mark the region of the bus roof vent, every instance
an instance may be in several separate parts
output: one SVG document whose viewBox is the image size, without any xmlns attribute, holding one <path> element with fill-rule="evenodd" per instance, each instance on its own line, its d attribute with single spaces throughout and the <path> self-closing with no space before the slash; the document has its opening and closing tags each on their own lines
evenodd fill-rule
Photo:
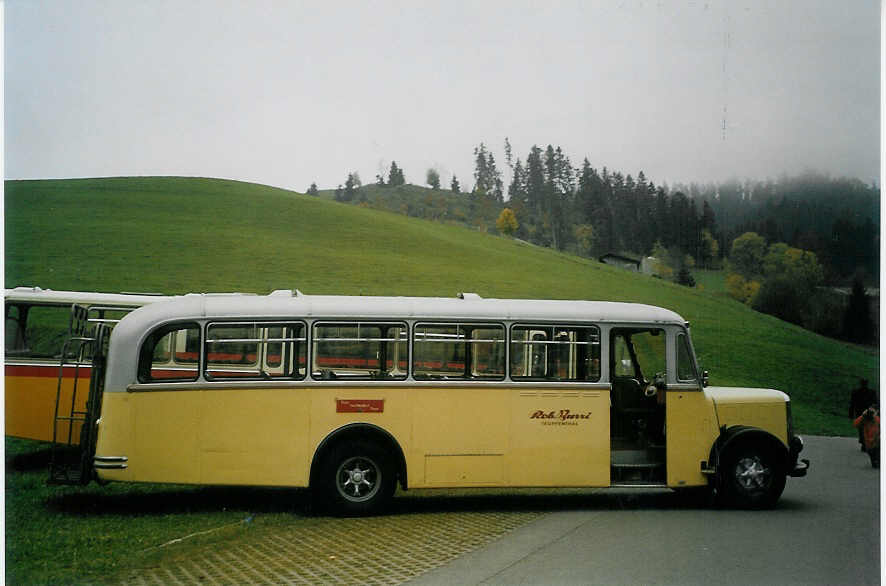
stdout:
<svg viewBox="0 0 886 586">
<path fill-rule="evenodd" d="M 461 292 L 457 294 L 458 299 L 471 300 L 479 300 L 483 298 L 475 293 L 467 292 Z"/>
<path fill-rule="evenodd" d="M 275 290 L 270 293 L 269 296 L 288 297 L 293 297 L 293 290 L 289 289 L 278 289 L 280 290 Z"/>
</svg>

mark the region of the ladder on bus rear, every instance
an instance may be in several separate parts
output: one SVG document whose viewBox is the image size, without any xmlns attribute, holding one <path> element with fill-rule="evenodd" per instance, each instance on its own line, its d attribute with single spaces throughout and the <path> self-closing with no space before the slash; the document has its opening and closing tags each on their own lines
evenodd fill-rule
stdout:
<svg viewBox="0 0 886 586">
<path fill-rule="evenodd" d="M 85 306 L 74 304 L 72 308 L 68 337 L 63 346 L 60 359 L 49 471 L 49 484 L 72 485 L 87 485 L 92 479 L 97 430 L 96 421 L 100 415 L 109 337 L 112 328 L 120 320 L 107 317 L 109 313 L 117 314 L 128 312 L 132 308 Z M 81 368 L 91 367 L 89 382 L 85 389 L 80 380 Z M 85 409 L 82 403 L 86 394 Z M 66 368 L 70 376 L 65 376 Z"/>
</svg>

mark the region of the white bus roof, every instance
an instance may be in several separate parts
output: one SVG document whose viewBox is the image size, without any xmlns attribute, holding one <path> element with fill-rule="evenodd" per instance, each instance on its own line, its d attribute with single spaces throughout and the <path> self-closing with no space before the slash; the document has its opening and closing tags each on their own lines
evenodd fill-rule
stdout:
<svg viewBox="0 0 886 586">
<path fill-rule="evenodd" d="M 517 321 L 525 323 L 592 323 L 662 325 L 686 325 L 685 319 L 673 311 L 650 305 L 616 302 L 561 300 L 486 299 L 473 294 L 461 294 L 456 298 L 343 296 L 308 295 L 286 290 L 274 292 L 266 296 L 227 294 L 191 294 L 144 306 L 128 314 L 114 327 L 108 360 L 108 388 L 121 389 L 136 381 L 136 366 L 139 348 L 147 334 L 163 324 L 196 320 L 231 320 L 268 321 L 309 319 L 314 320 L 382 320 L 391 321 L 414 320 L 434 322 L 468 321 L 481 322 Z"/>
<path fill-rule="evenodd" d="M 133 335 L 138 337 L 156 324 L 189 319 L 239 319 L 252 320 L 275 319 L 353 319 L 511 321 L 636 323 L 685 325 L 685 320 L 675 312 L 659 307 L 635 303 L 565 300 L 487 299 L 472 294 L 461 294 L 456 298 L 306 295 L 298 292 L 276 291 L 268 296 L 251 296 L 204 294 L 190 294 L 137 310 L 124 318 L 116 328 L 118 337 Z"/>
<path fill-rule="evenodd" d="M 6 302 L 21 302 L 36 305 L 70 305 L 74 304 L 89 305 L 98 305 L 118 307 L 137 307 L 149 304 L 172 299 L 172 296 L 135 293 L 107 293 L 72 291 L 58 291 L 36 287 L 20 287 L 5 289 L 4 298 Z"/>
<path fill-rule="evenodd" d="M 163 322 L 181 319 L 219 318 L 224 319 L 304 318 L 433 319 L 503 320 L 584 321 L 685 324 L 683 318 L 674 312 L 660 307 L 635 303 L 567 300 L 485 299 L 473 293 L 461 293 L 455 298 L 368 296 L 306 295 L 298 291 L 278 290 L 266 296 L 234 293 L 172 296 L 132 293 L 104 293 L 54 290 L 37 287 L 18 287 L 5 290 L 5 300 L 41 304 L 75 304 L 137 307 L 163 302 L 162 307 L 150 312 L 140 312 L 126 319 L 133 328 L 150 327 L 151 322 Z"/>
</svg>

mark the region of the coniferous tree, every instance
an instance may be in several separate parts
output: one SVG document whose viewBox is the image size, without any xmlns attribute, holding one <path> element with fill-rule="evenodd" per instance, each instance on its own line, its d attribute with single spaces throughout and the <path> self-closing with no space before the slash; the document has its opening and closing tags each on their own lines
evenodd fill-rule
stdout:
<svg viewBox="0 0 886 586">
<path fill-rule="evenodd" d="M 497 170 L 493 154 L 487 149 L 482 141 L 479 146 L 474 149 L 475 165 L 474 177 L 475 181 L 474 191 L 490 195 L 499 203 L 503 202 L 503 186 L 500 172 Z"/>
<path fill-rule="evenodd" d="M 565 249 L 566 238 L 570 233 L 564 229 L 566 222 L 565 215 L 571 210 L 574 188 L 574 174 L 570 163 L 560 147 L 554 148 L 549 144 L 545 152 L 544 169 L 545 173 L 543 195 L 545 201 L 544 212 L 545 223 L 549 228 L 550 236 L 552 244 L 555 249 Z"/>
<path fill-rule="evenodd" d="M 317 186 L 315 182 L 312 182 L 308 189 L 306 193 L 313 196 L 317 196 L 319 195 L 319 191 Z"/>
<path fill-rule="evenodd" d="M 580 223 L 590 224 L 595 215 L 593 200 L 593 188 L 592 184 L 596 171 L 592 168 L 588 159 L 584 158 L 581 169 L 578 174 L 578 186 L 576 194 L 576 198 L 577 212 L 580 218 Z"/>
<path fill-rule="evenodd" d="M 638 236 L 641 231 L 639 224 L 639 207 L 637 201 L 636 184 L 631 174 L 627 174 L 624 179 L 624 182 L 622 194 L 624 215 L 622 219 L 625 232 L 628 236 L 624 245 L 625 250 L 636 253 L 642 252 Z"/>
<path fill-rule="evenodd" d="M 487 157 L 487 151 L 484 143 L 481 142 L 479 146 L 474 148 L 474 164 L 475 168 L 474 173 L 474 192 L 480 191 L 485 193 L 491 190 L 491 180 L 489 176 L 489 171 Z"/>
<path fill-rule="evenodd" d="M 701 222 L 697 210 L 696 199 L 690 199 L 689 211 L 686 218 L 687 226 L 687 238 L 686 247 L 683 251 L 689 254 L 694 258 L 698 259 L 701 255 Z"/>
<path fill-rule="evenodd" d="M 660 185 L 656 192 L 655 203 L 655 232 L 657 236 L 657 240 L 661 241 L 662 245 L 666 247 L 673 243 L 671 225 L 669 215 L 670 203 L 668 194 Z"/>
<path fill-rule="evenodd" d="M 513 157 L 512 148 L 510 143 L 508 137 L 505 137 L 504 142 L 504 148 L 506 164 L 513 170 L 514 165 L 513 162 Z"/>
<path fill-rule="evenodd" d="M 644 232 L 647 232 L 648 245 L 646 254 L 649 254 L 655 242 L 660 236 L 656 230 L 656 212 L 655 214 L 657 195 L 657 189 L 654 183 L 650 181 L 646 187 L 645 201 L 647 206 L 645 215 L 647 224 Z"/>
<path fill-rule="evenodd" d="M 431 186 L 432 189 L 437 190 L 440 188 L 440 176 L 438 170 L 431 168 L 427 170 L 426 176 L 426 180 L 427 184 Z"/>
<path fill-rule="evenodd" d="M 701 228 L 709 231 L 713 235 L 717 233 L 716 224 L 716 216 L 714 211 L 707 199 L 704 199 L 702 206 Z"/>
<path fill-rule="evenodd" d="M 512 166 L 511 182 L 508 188 L 508 199 L 507 204 L 514 212 L 521 219 L 529 217 L 530 213 L 529 211 L 526 190 L 526 174 L 522 163 L 518 158 Z M 520 238 L 527 239 L 529 233 L 525 221 L 521 221 L 518 225 L 515 235 Z"/>
<path fill-rule="evenodd" d="M 615 171 L 609 177 L 610 198 L 611 198 L 612 225 L 613 251 L 621 251 L 629 248 L 627 241 L 632 236 L 627 225 L 629 217 L 629 213 L 627 205 L 627 199 L 624 194 L 625 190 L 625 179 L 621 172 Z"/>
<path fill-rule="evenodd" d="M 489 151 L 487 158 L 488 166 L 492 181 L 492 190 L 489 192 L 497 203 L 501 204 L 504 200 L 504 193 L 503 182 L 501 177 L 501 173 L 496 167 L 496 166 L 493 154 Z"/>
<path fill-rule="evenodd" d="M 695 287 L 695 281 L 690 272 L 688 266 L 684 263 L 682 263 L 678 272 L 675 278 L 675 282 L 681 285 L 689 287 Z"/>
<path fill-rule="evenodd" d="M 530 240 L 537 244 L 547 245 L 549 238 L 543 231 L 543 219 L 546 207 L 545 196 L 545 176 L 541 150 L 534 144 L 527 158 L 525 173 L 526 177 L 525 187 L 529 213 L 527 221 L 532 223 L 528 228 Z"/>
<path fill-rule="evenodd" d="M 595 169 L 591 166 L 587 158 L 585 158 L 579 176 L 577 198 L 579 207 L 583 212 L 584 224 L 591 225 L 593 229 L 593 253 L 602 254 L 609 250 L 610 243 L 611 226 L 609 222 L 610 215 L 608 209 L 608 204 L 605 199 L 602 179 Z"/>
<path fill-rule="evenodd" d="M 866 344 L 873 341 L 875 331 L 871 316 L 869 297 L 866 292 L 861 275 L 857 273 L 854 279 L 848 305 L 845 312 L 843 322 L 843 334 L 844 338 L 855 343 Z"/>
<path fill-rule="evenodd" d="M 450 187 L 452 192 L 457 194 L 461 193 L 460 186 L 459 182 L 456 175 L 453 174 Z"/>
<path fill-rule="evenodd" d="M 405 178 L 402 170 L 397 165 L 395 161 L 392 161 L 389 172 L 388 181 L 388 185 L 392 187 L 396 187 L 405 184 Z"/>
<path fill-rule="evenodd" d="M 634 190 L 634 197 L 636 208 L 636 221 L 638 229 L 636 235 L 638 245 L 636 251 L 644 256 L 649 254 L 654 244 L 656 236 L 651 230 L 652 216 L 652 197 L 650 193 L 650 186 L 647 182 L 644 172 L 641 170 L 638 174 L 636 184 Z"/>
<path fill-rule="evenodd" d="M 613 201 L 613 187 L 612 178 L 607 169 L 604 165 L 601 175 L 601 198 L 603 205 L 601 222 L 604 227 L 603 235 L 606 237 L 605 246 L 605 251 L 617 251 L 617 245 L 615 215 L 615 211 Z"/>
<path fill-rule="evenodd" d="M 670 201 L 669 222 L 671 229 L 672 240 L 669 246 L 675 246 L 684 251 L 689 250 L 691 223 L 689 218 L 690 212 L 690 203 L 688 198 L 682 191 L 678 191 L 673 194 Z"/>
<path fill-rule="evenodd" d="M 348 174 L 348 176 L 344 186 L 344 190 L 342 192 L 340 201 L 351 202 L 355 200 L 357 192 L 362 185 L 359 176 L 356 171 Z"/>
</svg>

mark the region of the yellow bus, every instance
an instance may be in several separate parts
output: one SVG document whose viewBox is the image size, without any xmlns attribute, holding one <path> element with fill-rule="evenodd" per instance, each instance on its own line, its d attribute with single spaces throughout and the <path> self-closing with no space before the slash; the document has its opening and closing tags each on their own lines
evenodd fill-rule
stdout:
<svg viewBox="0 0 886 586">
<path fill-rule="evenodd" d="M 66 342 L 71 337 L 72 308 L 76 305 L 88 312 L 90 321 L 116 320 L 135 308 L 167 298 L 155 295 L 57 291 L 35 287 L 16 287 L 5 290 L 4 298 L 5 312 L 5 374 L 4 379 L 5 435 L 48 442 L 53 440 L 53 416 L 58 394 L 62 394 L 61 403 L 69 403 L 75 383 L 88 383 L 91 371 L 90 357 L 69 352 L 63 357 Z M 85 410 L 85 394 L 74 407 L 80 411 Z"/>
<path fill-rule="evenodd" d="M 193 295 L 140 308 L 124 317 L 111 332 L 106 361 L 92 371 L 97 398 L 84 422 L 82 471 L 70 477 L 76 480 L 310 487 L 314 496 L 331 510 L 346 514 L 369 514 L 382 508 L 396 489 L 458 487 L 709 487 L 740 508 L 773 507 L 784 489 L 786 476 L 805 476 L 809 461 L 797 461 L 804 443 L 792 430 L 789 396 L 776 390 L 708 387 L 695 362 L 688 323 L 674 312 L 659 307 L 615 302 L 486 299 L 467 293 L 451 298 L 314 296 L 286 290 L 255 297 Z M 64 476 L 56 465 L 56 482 Z"/>
</svg>

